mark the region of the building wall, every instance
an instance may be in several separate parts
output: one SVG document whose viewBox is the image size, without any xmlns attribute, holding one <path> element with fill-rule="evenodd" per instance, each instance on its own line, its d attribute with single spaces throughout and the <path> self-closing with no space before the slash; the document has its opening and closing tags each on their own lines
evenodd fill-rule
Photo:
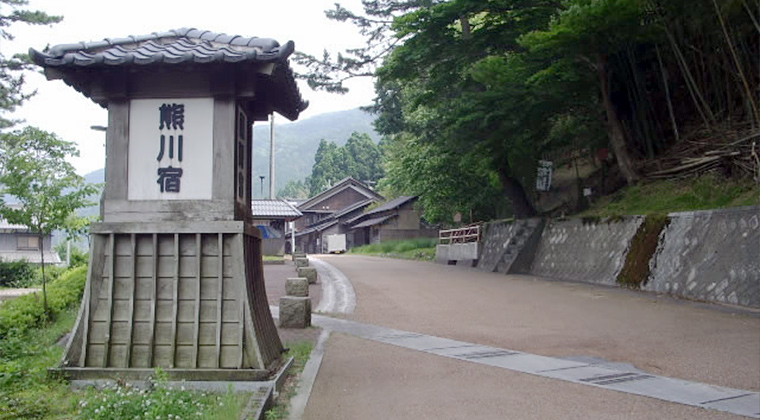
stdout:
<svg viewBox="0 0 760 420">
<path fill-rule="evenodd" d="M 17 246 L 16 233 L 0 233 L 0 251 L 17 251 Z"/>
<path fill-rule="evenodd" d="M 398 213 L 397 222 L 397 229 L 420 229 L 420 216 L 418 212 L 414 210 L 414 204 L 412 201 L 411 203 L 407 203 L 399 209 Z"/>
<path fill-rule="evenodd" d="M 269 238 L 267 239 L 262 239 L 262 254 L 268 256 L 283 256 L 285 252 L 285 238 Z"/>
<path fill-rule="evenodd" d="M 316 210 L 327 210 L 335 212 L 339 211 L 353 204 L 367 199 L 366 196 L 351 188 L 348 188 L 321 202 L 311 209 Z"/>
<path fill-rule="evenodd" d="M 36 236 L 36 235 L 20 232 L 0 232 L 0 253 L 16 253 L 17 255 L 27 254 L 30 261 L 37 261 L 39 258 L 39 249 L 33 250 L 19 250 L 17 240 L 18 236 Z M 48 262 L 55 263 L 61 263 L 59 258 L 52 249 L 52 236 L 49 235 L 44 238 L 42 243 L 45 254 L 46 265 Z"/>
<path fill-rule="evenodd" d="M 312 225 L 316 223 L 320 220 L 328 217 L 331 213 L 318 213 L 303 211 L 302 210 L 303 216 L 295 220 L 295 230 L 299 231 L 303 230 Z"/>
</svg>

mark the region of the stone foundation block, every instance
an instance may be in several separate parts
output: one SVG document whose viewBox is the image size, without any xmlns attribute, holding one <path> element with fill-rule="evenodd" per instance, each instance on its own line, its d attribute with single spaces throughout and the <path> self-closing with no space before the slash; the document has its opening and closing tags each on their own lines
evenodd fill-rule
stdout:
<svg viewBox="0 0 760 420">
<path fill-rule="evenodd" d="M 296 268 L 303 267 L 308 267 L 309 263 L 309 262 L 308 258 L 296 258 L 295 263 Z"/>
<path fill-rule="evenodd" d="M 286 280 L 285 287 L 286 295 L 296 297 L 309 297 L 309 282 L 307 278 L 297 277 L 299 278 L 287 278 Z"/>
<path fill-rule="evenodd" d="M 279 319 L 280 327 L 285 328 L 305 328 L 311 325 L 311 299 L 307 297 L 295 297 L 287 296 L 285 297 L 281 297 L 279 303 Z"/>
<path fill-rule="evenodd" d="M 298 270 L 298 276 L 302 278 L 306 278 L 309 284 L 313 284 L 317 282 L 317 272 L 316 268 L 312 267 L 300 267 L 296 270 Z"/>
</svg>

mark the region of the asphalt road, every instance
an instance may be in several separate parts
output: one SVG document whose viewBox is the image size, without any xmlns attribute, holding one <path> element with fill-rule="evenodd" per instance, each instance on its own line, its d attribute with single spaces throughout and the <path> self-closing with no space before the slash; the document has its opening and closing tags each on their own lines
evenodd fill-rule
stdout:
<svg viewBox="0 0 760 420">
<path fill-rule="evenodd" d="M 505 276 L 433 264 L 348 255 L 319 257 L 341 270 L 353 283 L 357 302 L 355 312 L 345 317 L 361 322 L 552 357 L 591 357 L 632 365 L 649 373 L 753 391 L 760 390 L 760 316 L 650 295 L 586 285 L 543 280 L 526 276 Z M 326 354 L 303 418 L 308 419 L 371 419 L 404 418 L 427 419 L 470 418 L 478 419 L 523 418 L 549 419 L 740 418 L 729 414 L 486 367 L 409 350 L 335 333 L 327 344 Z"/>
</svg>

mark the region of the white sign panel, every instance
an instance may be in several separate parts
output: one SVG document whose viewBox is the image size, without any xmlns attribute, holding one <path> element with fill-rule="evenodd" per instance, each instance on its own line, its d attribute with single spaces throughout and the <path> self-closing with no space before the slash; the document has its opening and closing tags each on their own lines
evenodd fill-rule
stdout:
<svg viewBox="0 0 760 420">
<path fill-rule="evenodd" d="M 195 98 L 175 99 L 148 99 L 132 100 L 130 104 L 128 172 L 128 200 L 210 200 L 212 196 L 213 160 L 213 98 Z"/>
</svg>

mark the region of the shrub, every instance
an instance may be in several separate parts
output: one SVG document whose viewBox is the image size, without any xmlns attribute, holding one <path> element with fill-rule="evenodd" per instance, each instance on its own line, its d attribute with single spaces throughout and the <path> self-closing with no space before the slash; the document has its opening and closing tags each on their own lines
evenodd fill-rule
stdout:
<svg viewBox="0 0 760 420">
<path fill-rule="evenodd" d="M 0 338 L 5 337 L 12 332 L 21 333 L 42 324 L 46 317 L 42 306 L 41 297 L 35 293 L 20 297 L 2 304 L 0 308 Z M 49 309 L 52 316 L 56 315 L 68 308 L 79 303 L 84 290 L 87 274 L 87 266 L 81 266 L 67 271 L 56 280 L 51 282 L 47 288 Z"/>
<path fill-rule="evenodd" d="M 435 247 L 438 241 L 438 238 L 412 238 L 414 239 L 385 241 L 378 244 L 373 244 L 352 248 L 350 253 L 367 254 L 376 254 L 403 258 L 423 260 L 430 260 L 429 254 Z"/>
<path fill-rule="evenodd" d="M 4 262 L 5 261 L 0 260 L 0 286 L 9 287 L 26 287 L 33 283 L 35 276 L 35 266 L 25 260 Z"/>
</svg>

